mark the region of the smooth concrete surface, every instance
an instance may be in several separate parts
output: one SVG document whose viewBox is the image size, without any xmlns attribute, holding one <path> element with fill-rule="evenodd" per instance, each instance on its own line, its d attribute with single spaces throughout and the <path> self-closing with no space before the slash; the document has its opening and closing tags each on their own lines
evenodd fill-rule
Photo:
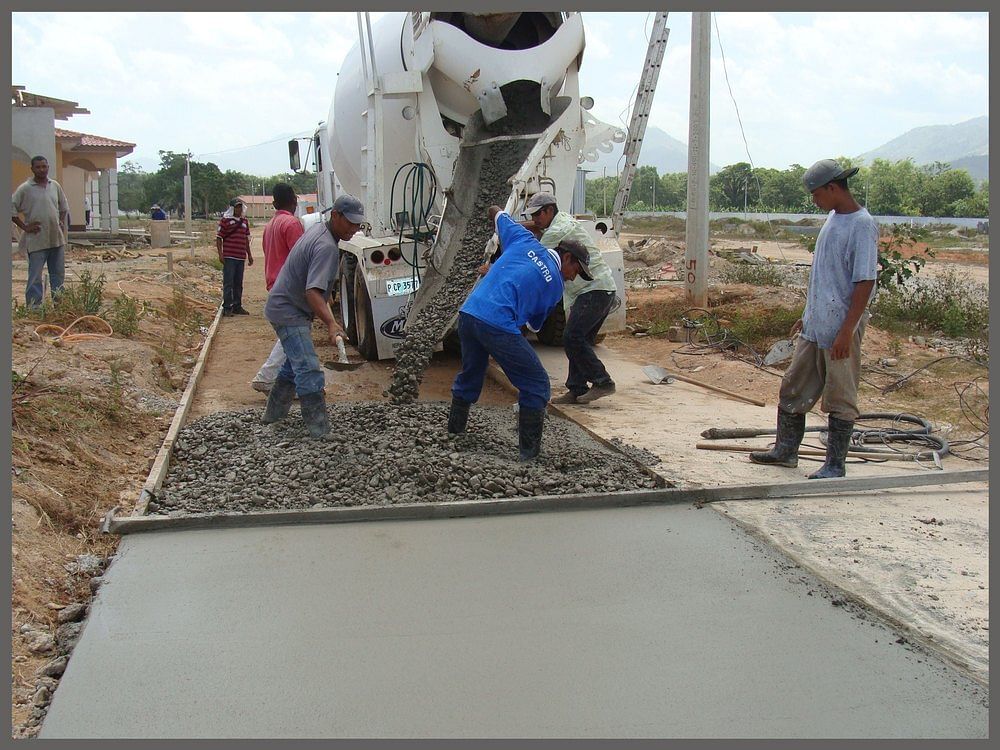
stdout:
<svg viewBox="0 0 1000 750">
<path fill-rule="evenodd" d="M 817 737 L 986 737 L 986 693 L 928 655 L 899 644 L 891 630 L 830 601 L 821 585 L 714 512 L 686 505 L 493 517 L 139 534 L 124 537 L 42 727 L 42 738 L 277 737 Z"/>
</svg>

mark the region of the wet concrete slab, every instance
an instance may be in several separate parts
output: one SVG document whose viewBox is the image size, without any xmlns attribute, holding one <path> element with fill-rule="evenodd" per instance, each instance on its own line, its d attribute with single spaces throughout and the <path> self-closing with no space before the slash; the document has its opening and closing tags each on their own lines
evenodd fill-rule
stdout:
<svg viewBox="0 0 1000 750">
<path fill-rule="evenodd" d="M 986 737 L 986 691 L 922 651 L 903 643 L 870 612 L 842 605 L 820 583 L 716 513 L 687 505 L 498 517 L 136 534 L 124 537 L 42 727 L 42 738 L 201 737 Z"/>
</svg>

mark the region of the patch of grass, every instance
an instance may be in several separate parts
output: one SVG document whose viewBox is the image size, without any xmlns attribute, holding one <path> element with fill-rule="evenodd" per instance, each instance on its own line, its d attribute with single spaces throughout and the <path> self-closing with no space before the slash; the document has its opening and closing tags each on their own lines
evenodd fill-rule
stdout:
<svg viewBox="0 0 1000 750">
<path fill-rule="evenodd" d="M 776 264 L 733 263 L 720 270 L 720 279 L 727 283 L 740 283 L 771 287 L 783 287 L 789 282 L 788 270 Z"/>
<path fill-rule="evenodd" d="M 873 323 L 886 330 L 899 333 L 934 332 L 938 331 L 952 338 L 988 339 L 989 309 L 989 297 L 987 288 L 958 273 L 955 269 L 950 268 L 936 278 L 919 277 L 904 286 L 881 290 L 872 306 Z"/>
<path fill-rule="evenodd" d="M 683 218 L 672 216 L 662 216 L 660 217 L 634 217 L 625 219 L 622 231 L 640 234 L 644 233 L 669 235 L 670 236 L 679 235 L 683 236 L 687 225 Z"/>
<path fill-rule="evenodd" d="M 46 299 L 41 305 L 31 307 L 14 302 L 12 308 L 12 314 L 15 319 L 27 319 L 40 320 L 47 323 L 66 324 L 80 317 L 88 315 L 100 315 L 103 303 L 103 291 L 107 280 L 104 274 L 94 277 L 88 269 L 80 273 L 77 281 L 68 283 L 50 299 Z"/>
<path fill-rule="evenodd" d="M 177 329 L 184 333 L 189 335 L 197 333 L 204 323 L 201 313 L 193 306 L 189 304 L 187 297 L 179 289 L 174 289 L 171 302 L 165 308 L 165 314 L 177 323 Z"/>
<path fill-rule="evenodd" d="M 737 310 L 730 314 L 728 328 L 736 338 L 760 353 L 766 352 L 777 340 L 788 338 L 791 327 L 801 316 L 802 308 L 794 308 L 774 307 L 776 308 L 756 309 L 749 313 Z"/>
<path fill-rule="evenodd" d="M 213 255 L 208 262 L 211 267 L 216 270 L 221 271 L 223 270 L 223 262 L 216 256 L 218 255 Z"/>
</svg>

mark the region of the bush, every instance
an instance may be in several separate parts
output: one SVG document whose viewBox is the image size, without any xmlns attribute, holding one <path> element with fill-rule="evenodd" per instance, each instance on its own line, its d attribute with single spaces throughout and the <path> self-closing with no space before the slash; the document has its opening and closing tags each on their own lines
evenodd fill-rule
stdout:
<svg viewBox="0 0 1000 750">
<path fill-rule="evenodd" d="M 47 323 L 67 324 L 83 316 L 100 314 L 103 302 L 103 291 L 107 278 L 102 274 L 95 279 L 89 271 L 80 272 L 78 281 L 65 284 L 61 290 L 51 299 L 45 300 L 40 306 L 32 307 L 13 302 L 12 313 L 14 318 L 40 320 Z"/>
<path fill-rule="evenodd" d="M 788 308 L 779 307 L 755 311 L 751 315 L 736 314 L 731 317 L 729 329 L 735 337 L 758 352 L 763 354 L 776 340 L 788 338 L 792 325 L 801 318 L 803 310 L 799 308 Z"/>
<path fill-rule="evenodd" d="M 733 263 L 719 271 L 721 280 L 727 283 L 742 283 L 760 286 L 777 287 L 785 286 L 790 280 L 786 269 L 774 264 Z"/>
<path fill-rule="evenodd" d="M 110 308 L 103 316 L 117 333 L 125 337 L 129 337 L 135 334 L 138 330 L 139 321 L 145 312 L 145 306 L 133 297 L 124 294 L 115 299 Z"/>
<path fill-rule="evenodd" d="M 872 305 L 873 322 L 880 327 L 892 331 L 907 332 L 919 331 L 932 332 L 939 331 L 950 337 L 962 337 L 985 340 L 988 336 L 989 300 L 986 286 L 969 281 L 968 276 L 961 276 L 953 269 L 949 269 L 939 277 L 913 279 L 909 284 L 881 290 Z"/>
</svg>

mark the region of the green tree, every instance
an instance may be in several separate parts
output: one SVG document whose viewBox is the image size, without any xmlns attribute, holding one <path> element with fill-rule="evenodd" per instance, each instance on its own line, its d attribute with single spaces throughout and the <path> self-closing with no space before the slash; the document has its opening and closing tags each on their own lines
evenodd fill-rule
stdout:
<svg viewBox="0 0 1000 750">
<path fill-rule="evenodd" d="M 944 169 L 939 169 L 942 163 L 938 162 L 926 169 L 927 177 L 924 181 L 919 203 L 921 213 L 926 216 L 945 216 L 952 215 L 958 202 L 974 197 L 975 192 L 975 184 L 968 172 L 964 170 L 950 169 L 946 164 Z"/>
<path fill-rule="evenodd" d="M 725 167 L 710 178 L 709 187 L 710 206 L 715 210 L 742 209 L 745 205 L 749 206 L 757 204 L 760 198 L 756 180 L 753 175 L 752 165 L 746 162 L 739 162 Z"/>
<path fill-rule="evenodd" d="M 979 187 L 975 194 L 967 198 L 960 199 L 953 204 L 951 215 L 958 217 L 978 217 L 986 218 L 989 214 L 989 186 L 988 181 L 984 181 Z"/>
<path fill-rule="evenodd" d="M 145 184 L 149 176 L 135 163 L 131 161 L 127 161 L 122 164 L 118 174 L 118 198 L 119 208 L 123 211 L 146 211 L 151 203 L 147 198 Z"/>
<path fill-rule="evenodd" d="M 147 181 L 147 198 L 175 211 L 180 211 L 183 207 L 183 185 L 186 166 L 186 158 L 184 154 L 167 151 L 159 151 L 160 159 L 160 169 Z M 205 215 L 225 209 L 231 197 L 224 175 L 214 163 L 205 163 L 190 161 L 191 177 L 192 211 L 203 211 Z"/>
</svg>

